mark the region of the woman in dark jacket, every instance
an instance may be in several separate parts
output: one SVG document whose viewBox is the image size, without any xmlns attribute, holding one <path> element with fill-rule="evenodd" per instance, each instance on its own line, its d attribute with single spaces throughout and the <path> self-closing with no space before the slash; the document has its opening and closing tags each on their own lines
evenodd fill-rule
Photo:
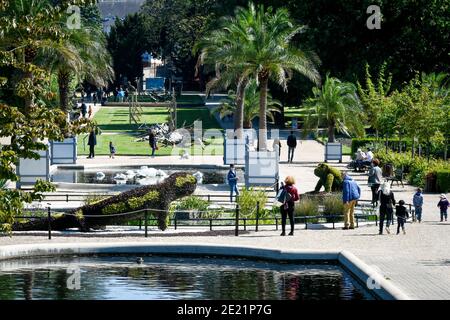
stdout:
<svg viewBox="0 0 450 320">
<path fill-rule="evenodd" d="M 149 137 L 149 144 L 152 150 L 152 152 L 151 156 L 154 157 L 155 155 L 155 151 L 157 148 L 157 139 L 155 134 L 153 130 L 150 130 Z"/>
<path fill-rule="evenodd" d="M 378 196 L 380 204 L 380 224 L 379 235 L 383 234 L 383 224 L 386 219 L 386 232 L 390 235 L 390 231 L 389 227 L 392 221 L 393 217 L 393 210 L 396 203 L 393 191 L 391 191 L 389 182 L 384 182 L 381 187 L 381 190 L 378 192 Z"/>
<path fill-rule="evenodd" d="M 289 175 L 285 180 L 285 184 L 283 187 L 285 191 L 289 194 L 289 200 L 284 203 L 280 208 L 281 213 L 282 217 L 282 231 L 281 236 L 285 236 L 285 228 L 287 220 L 287 216 L 289 216 L 289 220 L 291 225 L 291 231 L 288 236 L 294 236 L 294 227 L 295 223 L 294 218 L 294 214 L 295 202 L 299 200 L 298 189 L 294 186 L 295 182 L 295 179 Z"/>
<path fill-rule="evenodd" d="M 94 129 L 90 132 L 88 140 L 89 150 L 89 155 L 88 159 L 94 158 L 95 156 L 95 147 L 97 143 L 96 134 L 95 129 Z"/>
</svg>

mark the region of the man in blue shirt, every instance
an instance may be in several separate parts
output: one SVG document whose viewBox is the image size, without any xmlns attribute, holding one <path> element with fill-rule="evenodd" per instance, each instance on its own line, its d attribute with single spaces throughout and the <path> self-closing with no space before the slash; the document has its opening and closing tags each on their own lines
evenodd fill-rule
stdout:
<svg viewBox="0 0 450 320">
<path fill-rule="evenodd" d="M 360 199 L 361 194 L 361 190 L 357 183 L 352 179 L 349 175 L 345 174 L 343 182 L 343 192 L 344 214 L 344 230 L 350 229 L 354 229 L 355 225 L 354 220 L 354 210 L 358 200 Z"/>
<path fill-rule="evenodd" d="M 237 176 L 235 167 L 232 163 L 230 166 L 230 169 L 227 175 L 227 180 L 230 187 L 230 202 L 233 202 L 233 194 L 236 193 L 236 197 L 239 196 L 239 191 L 237 186 L 237 182 L 239 179 Z"/>
</svg>

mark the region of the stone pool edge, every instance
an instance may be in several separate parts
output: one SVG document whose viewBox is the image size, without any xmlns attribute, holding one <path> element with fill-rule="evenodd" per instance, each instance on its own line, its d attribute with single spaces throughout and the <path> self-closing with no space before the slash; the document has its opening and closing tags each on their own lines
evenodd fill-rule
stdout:
<svg viewBox="0 0 450 320">
<path fill-rule="evenodd" d="M 368 265 L 349 251 L 290 250 L 268 249 L 258 247 L 194 244 L 155 244 L 127 243 L 105 244 L 93 243 L 75 244 L 40 244 L 12 245 L 0 247 L 0 261 L 4 260 L 45 256 L 64 255 L 115 254 L 162 254 L 207 255 L 265 259 L 275 261 L 336 261 L 362 284 L 376 284 L 371 293 L 381 300 L 411 300 L 408 296 L 388 280 L 383 277 L 378 271 Z"/>
</svg>

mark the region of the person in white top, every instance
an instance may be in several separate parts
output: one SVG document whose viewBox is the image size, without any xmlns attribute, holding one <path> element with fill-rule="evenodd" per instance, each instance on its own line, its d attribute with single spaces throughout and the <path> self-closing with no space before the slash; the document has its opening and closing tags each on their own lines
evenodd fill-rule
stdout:
<svg viewBox="0 0 450 320">
<path fill-rule="evenodd" d="M 366 159 L 365 157 L 364 164 L 365 164 L 369 166 L 370 166 L 374 158 L 373 152 L 372 152 L 370 148 L 368 148 L 368 150 L 366 154 Z"/>
<path fill-rule="evenodd" d="M 358 169 L 362 167 L 363 163 L 364 162 L 366 158 L 366 154 L 359 148 L 356 153 L 356 158 L 355 160 L 356 164 L 356 168 Z"/>
</svg>

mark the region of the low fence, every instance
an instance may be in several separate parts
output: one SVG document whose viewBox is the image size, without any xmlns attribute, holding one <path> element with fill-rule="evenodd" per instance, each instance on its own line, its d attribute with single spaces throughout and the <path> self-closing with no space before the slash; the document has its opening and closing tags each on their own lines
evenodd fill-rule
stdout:
<svg viewBox="0 0 450 320">
<path fill-rule="evenodd" d="M 256 208 L 256 218 L 240 218 L 240 205 L 236 205 L 234 218 L 212 218 L 180 219 L 176 217 L 169 219 L 169 223 L 177 230 L 180 226 L 187 227 L 199 227 L 191 222 L 206 222 L 209 226 L 210 232 L 215 227 L 234 226 L 235 232 L 235 236 L 239 236 L 240 227 L 246 232 L 250 226 L 249 222 L 254 222 L 255 232 L 258 232 L 260 226 L 274 226 L 277 231 L 280 225 L 281 217 L 277 216 L 269 217 L 260 217 L 260 209 L 259 203 Z M 142 214 L 142 218 L 136 218 L 139 222 L 139 230 L 142 230 L 142 223 L 144 226 L 144 237 L 148 237 L 148 232 L 149 222 L 157 222 L 157 219 L 149 217 L 152 212 L 157 211 L 162 211 L 166 212 L 166 210 L 150 209 L 145 209 L 132 212 L 114 215 L 86 215 L 82 218 L 89 219 L 115 217 L 121 216 Z M 308 222 L 313 220 L 317 221 L 322 220 L 331 221 L 334 230 L 335 228 L 335 223 L 344 218 L 342 214 L 339 215 L 327 215 L 305 216 L 300 216 L 293 218 L 296 225 L 298 221 L 305 225 L 305 229 L 308 229 Z M 374 221 L 378 226 L 378 216 L 375 214 L 355 214 L 356 223 L 356 227 L 359 227 L 359 220 Z M 52 240 L 52 223 L 54 219 L 53 215 L 56 214 L 60 216 L 61 212 L 54 212 L 48 207 L 47 214 L 48 239 Z M 14 216 L 15 219 L 27 220 L 42 219 L 46 216 L 30 216 Z M 232 224 L 222 224 L 226 221 L 232 222 Z M 273 221 L 275 222 L 265 223 L 260 221 Z M 66 215 L 74 216 L 74 214 L 62 213 Z M 178 210 L 177 212 L 191 212 Z M 187 220 L 191 223 L 186 224 Z"/>
</svg>

